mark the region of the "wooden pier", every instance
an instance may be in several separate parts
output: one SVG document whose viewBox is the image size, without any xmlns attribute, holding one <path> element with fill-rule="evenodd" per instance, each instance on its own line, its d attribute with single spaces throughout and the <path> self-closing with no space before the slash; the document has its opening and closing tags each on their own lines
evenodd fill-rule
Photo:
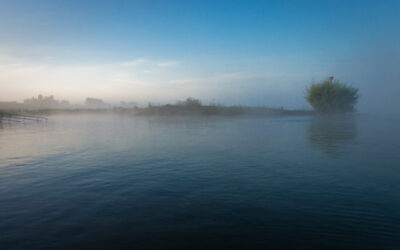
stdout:
<svg viewBox="0 0 400 250">
<path fill-rule="evenodd" d="M 0 111 L 0 123 L 15 123 L 36 122 L 45 122 L 47 121 L 47 117 L 33 115 L 21 114 L 16 113 L 4 112 Z"/>
</svg>

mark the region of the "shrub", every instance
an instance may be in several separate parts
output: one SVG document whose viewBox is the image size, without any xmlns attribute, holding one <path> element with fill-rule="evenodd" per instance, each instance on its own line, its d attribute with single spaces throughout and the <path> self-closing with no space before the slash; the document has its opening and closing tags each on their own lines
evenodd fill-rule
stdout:
<svg viewBox="0 0 400 250">
<path fill-rule="evenodd" d="M 306 99 L 310 104 L 317 112 L 326 113 L 342 113 L 354 111 L 354 106 L 358 99 L 358 89 L 352 87 L 342 83 L 332 78 L 330 78 L 319 83 L 314 83 L 309 87 L 307 89 Z"/>
<path fill-rule="evenodd" d="M 185 99 L 187 100 L 182 103 L 184 106 L 191 107 L 198 107 L 202 106 L 201 103 L 201 101 L 197 99 L 189 97 L 190 98 Z"/>
</svg>

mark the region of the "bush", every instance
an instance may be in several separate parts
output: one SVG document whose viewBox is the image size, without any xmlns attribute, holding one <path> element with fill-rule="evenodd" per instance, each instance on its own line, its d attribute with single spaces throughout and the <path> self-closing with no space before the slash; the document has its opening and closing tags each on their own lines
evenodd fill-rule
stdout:
<svg viewBox="0 0 400 250">
<path fill-rule="evenodd" d="M 201 101 L 197 99 L 189 97 L 190 98 L 185 99 L 187 100 L 182 103 L 184 106 L 191 107 L 198 107 L 202 106 L 201 103 Z"/>
<path fill-rule="evenodd" d="M 327 79 L 322 82 L 312 84 L 307 89 L 306 99 L 310 104 L 317 112 L 326 113 L 342 113 L 354 111 L 354 106 L 358 99 L 358 89 L 343 84 L 336 80 L 332 80 L 332 78 Z"/>
</svg>

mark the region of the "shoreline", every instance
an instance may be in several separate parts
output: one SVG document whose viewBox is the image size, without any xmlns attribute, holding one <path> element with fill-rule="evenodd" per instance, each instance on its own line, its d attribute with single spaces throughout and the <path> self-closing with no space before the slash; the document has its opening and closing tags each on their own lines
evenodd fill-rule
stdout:
<svg viewBox="0 0 400 250">
<path fill-rule="evenodd" d="M 288 116 L 308 116 L 317 114 L 311 110 L 292 110 L 280 108 L 255 107 L 237 106 L 204 106 L 193 108 L 180 107 L 169 105 L 164 105 L 162 106 L 155 106 L 139 108 L 140 107 L 130 108 L 123 108 L 117 107 L 110 109 L 29 109 L 6 109 L 0 110 L 0 116 L 10 114 L 32 116 L 45 116 L 65 114 L 115 114 L 139 116 L 161 116 L 159 117 L 175 116 L 179 117 L 186 116 L 216 117 L 220 116 L 225 117 L 265 117 Z"/>
</svg>

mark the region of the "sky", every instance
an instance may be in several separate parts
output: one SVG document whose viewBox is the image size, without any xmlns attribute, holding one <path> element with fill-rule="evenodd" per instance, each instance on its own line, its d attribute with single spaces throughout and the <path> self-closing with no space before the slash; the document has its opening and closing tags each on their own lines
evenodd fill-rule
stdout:
<svg viewBox="0 0 400 250">
<path fill-rule="evenodd" d="M 99 1 L 39 1 L 0 0 L 0 101 L 21 101 L 39 94 L 54 95 L 56 99 L 66 99 L 74 103 L 83 103 L 86 97 L 96 97 L 110 103 L 126 101 L 161 103 L 173 102 L 191 97 L 198 98 L 205 103 L 256 105 L 291 108 L 310 108 L 304 99 L 306 86 L 330 76 L 359 89 L 360 99 L 357 109 L 363 112 L 385 110 L 399 112 L 400 76 L 400 1 L 387 0 L 383 1 L 328 1 L 233 1 Z"/>
</svg>

